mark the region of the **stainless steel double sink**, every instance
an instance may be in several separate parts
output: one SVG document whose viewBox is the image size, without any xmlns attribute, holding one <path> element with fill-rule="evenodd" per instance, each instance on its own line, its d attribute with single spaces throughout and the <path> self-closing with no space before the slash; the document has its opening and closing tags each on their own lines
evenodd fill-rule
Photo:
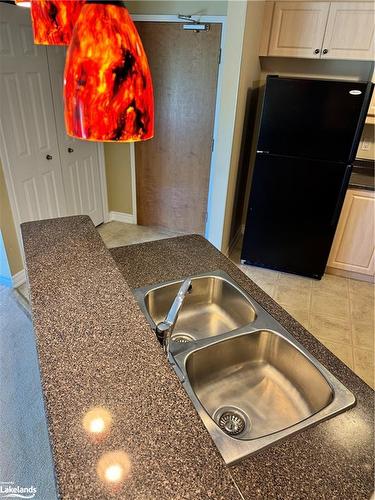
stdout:
<svg viewBox="0 0 375 500">
<path fill-rule="evenodd" d="M 192 276 L 192 292 L 186 298 L 178 318 L 172 337 L 169 360 L 212 438 L 226 463 L 231 464 L 275 442 L 347 409 L 355 404 L 355 397 L 256 301 L 248 296 L 225 272 L 219 270 L 215 272 Z M 179 280 L 132 290 L 152 329 L 165 318 L 183 280 Z"/>
</svg>

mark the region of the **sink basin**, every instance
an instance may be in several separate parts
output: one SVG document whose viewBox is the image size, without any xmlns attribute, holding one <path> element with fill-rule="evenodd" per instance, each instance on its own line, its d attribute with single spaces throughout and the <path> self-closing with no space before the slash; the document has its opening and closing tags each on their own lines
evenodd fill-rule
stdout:
<svg viewBox="0 0 375 500">
<path fill-rule="evenodd" d="M 348 409 L 355 404 L 355 396 L 315 358 L 279 323 L 255 300 L 247 296 L 225 272 L 220 270 L 192 277 L 192 293 L 185 298 L 174 331 L 168 359 L 227 465 L 231 464 L 276 442 Z M 164 319 L 178 291 L 183 280 L 179 280 L 132 290 L 152 329 Z"/>
<path fill-rule="evenodd" d="M 253 322 L 256 317 L 255 309 L 249 300 L 242 291 L 225 278 L 220 276 L 208 275 L 192 278 L 192 292 L 185 299 L 172 335 L 172 340 L 181 340 L 185 341 L 194 340 L 215 336 L 240 328 Z M 147 313 L 155 325 L 164 320 L 169 309 L 178 291 L 182 281 L 178 281 L 152 288 L 144 296 L 144 304 Z"/>
<path fill-rule="evenodd" d="M 192 352 L 186 361 L 186 373 L 192 389 L 205 410 L 218 425 L 235 438 L 243 440 L 255 439 L 287 428 L 313 415 L 328 405 L 333 400 L 333 391 L 326 379 L 308 358 L 283 337 L 272 331 L 263 330 L 232 338 Z M 233 427 L 226 430 L 225 423 Z M 240 427 L 235 426 L 236 420 Z"/>
</svg>

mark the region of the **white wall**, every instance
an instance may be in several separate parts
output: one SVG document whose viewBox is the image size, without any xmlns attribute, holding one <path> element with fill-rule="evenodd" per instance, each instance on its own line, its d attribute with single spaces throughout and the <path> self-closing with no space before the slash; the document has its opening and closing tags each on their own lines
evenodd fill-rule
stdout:
<svg viewBox="0 0 375 500">
<path fill-rule="evenodd" d="M 222 66 L 221 70 L 222 76 L 221 86 L 218 90 L 219 94 L 219 107 L 215 124 L 215 147 L 212 157 L 208 204 L 208 221 L 206 229 L 206 238 L 218 248 L 222 249 L 224 226 L 225 221 L 227 193 L 230 175 L 232 150 L 236 115 L 238 90 L 240 77 L 243 43 L 246 20 L 247 1 L 231 1 L 228 3 L 226 31 L 222 59 Z"/>
</svg>

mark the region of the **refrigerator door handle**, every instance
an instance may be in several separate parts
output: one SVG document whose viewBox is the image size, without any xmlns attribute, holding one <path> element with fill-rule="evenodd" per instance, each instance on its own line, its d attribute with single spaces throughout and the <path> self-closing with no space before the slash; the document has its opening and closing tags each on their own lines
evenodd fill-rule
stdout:
<svg viewBox="0 0 375 500">
<path fill-rule="evenodd" d="M 331 226 L 336 226 L 340 215 L 343 202 L 345 197 L 348 184 L 352 169 L 352 165 L 347 165 L 340 189 L 338 199 L 331 220 Z"/>
</svg>

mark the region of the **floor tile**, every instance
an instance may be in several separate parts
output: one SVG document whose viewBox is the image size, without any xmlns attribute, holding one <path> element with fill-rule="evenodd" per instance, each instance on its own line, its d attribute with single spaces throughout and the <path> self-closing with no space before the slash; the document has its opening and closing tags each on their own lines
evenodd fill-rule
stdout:
<svg viewBox="0 0 375 500">
<path fill-rule="evenodd" d="M 310 290 L 312 285 L 313 280 L 309 278 L 299 276 L 291 274 L 281 273 L 279 273 L 279 284 L 292 287 L 296 290 L 298 289 L 303 290 Z"/>
<path fill-rule="evenodd" d="M 354 365 L 353 360 L 353 350 L 351 345 L 345 344 L 341 344 L 336 342 L 332 342 L 324 339 L 319 339 L 326 347 L 342 361 L 350 368 L 353 369 Z"/>
<path fill-rule="evenodd" d="M 369 385 L 374 388 L 374 353 L 372 350 L 368 350 L 356 348 L 354 348 L 354 364 L 355 372 Z"/>
<path fill-rule="evenodd" d="M 304 289 L 297 286 L 291 285 L 278 284 L 275 293 L 275 300 L 280 303 L 284 305 L 290 306 L 291 308 L 300 310 L 308 312 L 310 305 L 311 292 L 310 288 Z"/>
<path fill-rule="evenodd" d="M 352 321 L 352 334 L 353 344 L 358 347 L 361 347 L 370 349 L 374 349 L 374 345 L 375 329 L 374 321 L 373 319 L 366 322 L 360 321 Z"/>
<path fill-rule="evenodd" d="M 308 329 L 309 323 L 309 315 L 307 310 L 296 309 L 292 307 L 286 305 L 282 305 L 283 308 L 294 318 L 307 329 Z"/>
<path fill-rule="evenodd" d="M 273 289 L 278 279 L 278 273 L 262 269 L 258 269 L 253 267 L 241 265 L 239 267 L 245 274 L 262 288 L 265 287 L 269 290 Z"/>
<path fill-rule="evenodd" d="M 354 296 L 365 296 L 373 300 L 374 302 L 375 290 L 375 285 L 372 283 L 351 279 L 349 281 L 348 279 L 349 285 L 349 289 L 350 293 Z"/>
<path fill-rule="evenodd" d="M 345 320 L 334 316 L 322 315 L 311 313 L 310 315 L 309 328 L 312 334 L 320 339 L 325 339 L 329 341 L 346 343 L 351 344 L 351 325 L 349 320 Z"/>
<path fill-rule="evenodd" d="M 363 322 L 370 323 L 374 321 L 374 301 L 372 297 L 365 294 L 364 295 L 360 294 L 350 294 L 350 298 L 351 314 L 353 321 L 358 322 Z"/>
<path fill-rule="evenodd" d="M 321 293 L 319 289 L 313 288 L 312 292 L 311 301 L 311 307 L 310 312 L 317 315 L 324 316 L 331 316 L 345 319 L 349 319 L 350 315 L 349 308 L 349 302 L 348 298 L 342 297 L 338 295 L 333 294 Z"/>
<path fill-rule="evenodd" d="M 162 239 L 171 237 L 181 235 L 182 233 L 162 228 L 151 226 L 144 226 L 133 224 L 127 224 L 116 221 L 112 221 L 97 227 L 98 231 L 107 247 L 110 248 L 132 244 Z"/>
<path fill-rule="evenodd" d="M 313 290 L 317 290 L 321 294 L 326 294 L 338 296 L 346 298 L 348 297 L 348 280 L 345 278 L 333 275 L 325 274 L 321 280 L 312 280 L 313 282 L 312 284 Z"/>
</svg>

